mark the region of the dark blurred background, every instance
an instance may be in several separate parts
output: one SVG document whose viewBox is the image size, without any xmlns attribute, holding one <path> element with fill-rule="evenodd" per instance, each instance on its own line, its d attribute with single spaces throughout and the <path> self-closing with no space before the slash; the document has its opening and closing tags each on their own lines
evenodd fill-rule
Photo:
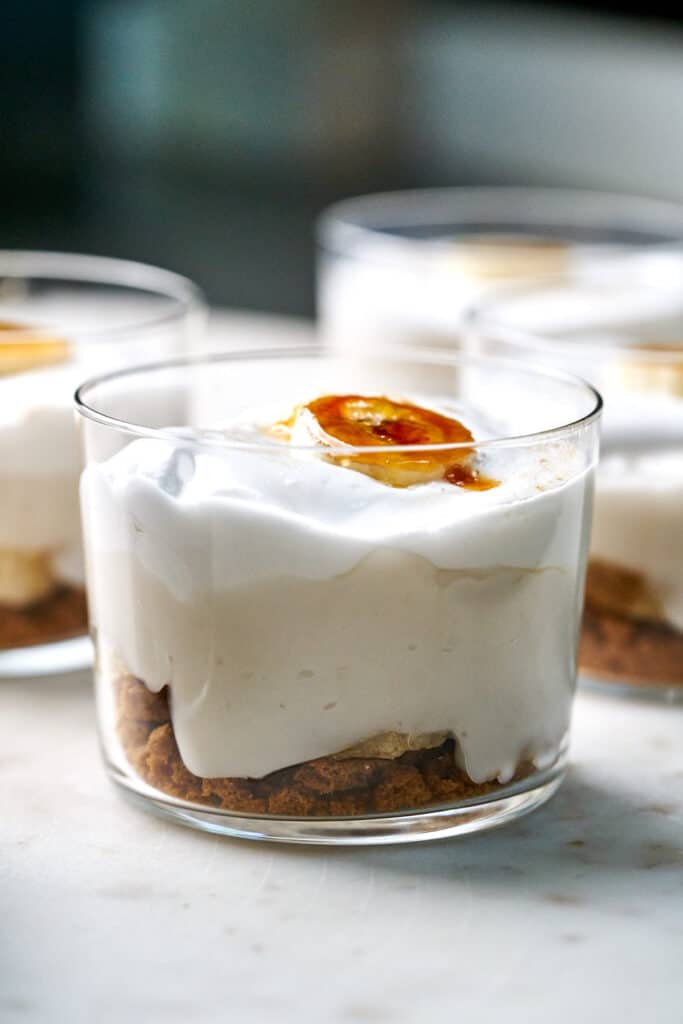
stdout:
<svg viewBox="0 0 683 1024">
<path fill-rule="evenodd" d="M 4 0 L 0 69 L 2 108 L 0 123 L 0 246 L 63 249 L 137 258 L 167 266 L 196 278 L 215 304 L 307 315 L 313 313 L 314 221 L 319 210 L 338 197 L 380 189 L 473 183 L 575 185 L 630 191 L 683 200 L 683 18 L 673 18 L 666 3 L 468 3 L 449 0 L 104 0 Z"/>
</svg>

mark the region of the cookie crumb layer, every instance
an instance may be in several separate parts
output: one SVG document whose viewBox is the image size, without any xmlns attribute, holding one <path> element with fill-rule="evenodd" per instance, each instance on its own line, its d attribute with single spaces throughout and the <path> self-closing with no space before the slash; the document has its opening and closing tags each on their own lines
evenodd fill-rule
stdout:
<svg viewBox="0 0 683 1024">
<path fill-rule="evenodd" d="M 583 670 L 605 679 L 620 683 L 638 685 L 683 685 L 683 634 L 667 624 L 617 614 L 587 602 L 582 623 L 579 664 Z"/>
<path fill-rule="evenodd" d="M 60 641 L 84 635 L 88 632 L 88 619 L 85 589 L 67 586 L 61 586 L 47 597 L 21 609 L 0 605 L 0 650 L 4 650 Z"/>
<path fill-rule="evenodd" d="M 267 814 L 301 817 L 355 816 L 410 810 L 437 804 L 452 804 L 491 793 L 502 787 L 497 782 L 475 783 L 455 764 L 455 742 L 450 737 L 436 746 L 408 751 L 395 758 L 331 755 L 281 769 L 259 779 L 239 778 L 201 778 L 188 771 L 181 759 L 171 723 L 168 688 L 152 694 L 138 678 L 123 674 L 116 682 L 117 733 L 131 766 L 147 784 L 177 799 L 239 813 Z M 534 770 L 530 764 L 519 765 L 514 782 Z"/>
</svg>

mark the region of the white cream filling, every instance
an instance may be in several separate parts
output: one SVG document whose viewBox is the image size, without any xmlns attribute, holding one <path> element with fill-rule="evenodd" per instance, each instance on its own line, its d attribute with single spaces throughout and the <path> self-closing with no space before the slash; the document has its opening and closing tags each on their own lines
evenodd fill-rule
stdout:
<svg viewBox="0 0 683 1024">
<path fill-rule="evenodd" d="M 0 483 L 2 498 L 0 505 L 0 552 L 45 554 L 56 582 L 83 587 L 84 578 L 78 492 L 78 483 L 82 467 L 82 455 L 76 414 L 73 407 L 73 395 L 78 385 L 87 377 L 107 369 L 173 353 L 182 343 L 175 329 L 153 331 L 144 341 L 132 330 L 129 338 L 82 343 L 68 363 L 0 377 Z M 63 322 L 74 330 L 83 325 L 113 324 L 119 318 L 149 309 L 149 302 L 119 304 L 106 298 L 89 304 L 50 301 L 48 323 Z M 40 302 L 34 315 L 30 316 L 32 324 L 40 321 Z M 10 319 L 11 307 L 3 302 L 3 315 Z M 16 563 L 21 573 L 21 558 Z"/>
<path fill-rule="evenodd" d="M 80 378 L 77 368 L 71 364 L 64 367 L 51 368 L 0 378 L 0 482 L 2 486 L 2 501 L 0 505 L 0 549 L 20 553 L 47 552 L 55 581 L 82 586 L 84 581 L 81 559 L 80 519 L 78 501 L 78 481 L 81 470 L 81 452 L 71 397 Z"/>
<path fill-rule="evenodd" d="M 199 455 L 160 440 L 135 441 L 107 462 L 88 466 L 81 487 L 93 621 L 100 639 L 153 691 L 170 683 L 173 724 L 183 761 L 198 776 L 261 776 L 281 767 L 340 750 L 385 731 L 419 733 L 447 730 L 457 738 L 461 758 L 473 780 L 509 779 L 521 759 L 547 766 L 560 750 L 569 723 L 580 600 L 578 573 L 584 553 L 592 474 L 566 445 L 545 452 L 552 470 L 531 455 L 490 492 L 467 492 L 442 482 L 396 490 L 361 474 L 309 457 L 227 451 Z"/>
<path fill-rule="evenodd" d="M 318 302 L 324 338 L 338 351 L 370 351 L 380 343 L 407 343 L 429 346 L 460 347 L 464 313 L 504 283 L 533 281 L 539 272 L 538 253 L 530 266 L 511 246 L 509 271 L 503 278 L 487 275 L 486 250 L 467 251 L 467 237 L 423 240 L 377 236 L 355 247 L 349 254 L 321 260 Z M 627 255 L 618 246 L 567 244 L 566 268 L 558 267 L 556 254 L 551 251 L 548 257 L 548 272 L 556 276 L 566 269 L 572 293 L 570 299 L 561 285 L 540 301 L 538 296 L 508 302 L 506 310 L 519 328 L 531 330 L 544 325 L 579 327 L 594 321 L 596 311 L 605 306 L 605 288 L 587 283 L 596 277 L 599 262 L 604 281 L 610 282 L 614 298 L 607 315 L 624 312 L 633 320 L 652 312 L 652 306 L 637 297 L 637 282 L 646 278 L 666 283 L 680 273 L 679 262 L 668 254 Z M 579 289 L 574 277 L 586 273 L 588 281 Z M 494 269 L 502 267 L 500 254 L 494 254 Z M 615 291 L 615 278 L 621 285 L 620 291 Z M 484 273 L 476 273 L 478 260 Z M 522 247 L 526 236 L 518 236 Z M 674 291 L 670 291 L 670 310 Z M 511 232 L 499 232 L 510 237 Z"/>
<path fill-rule="evenodd" d="M 591 549 L 592 555 L 641 574 L 658 597 L 667 622 L 683 630 L 683 401 L 673 395 L 650 392 L 626 393 L 608 398 L 603 425 L 602 457 L 597 471 Z"/>
<path fill-rule="evenodd" d="M 654 453 L 612 454 L 603 458 L 597 474 L 591 554 L 642 574 L 660 599 L 667 621 L 683 631 L 683 447 L 666 452 Z"/>
<path fill-rule="evenodd" d="M 502 322 L 541 337 L 547 328 L 550 340 L 537 351 L 510 349 L 509 356 L 559 364 L 593 382 L 604 395 L 603 456 L 597 477 L 591 553 L 643 574 L 655 589 L 670 623 L 683 630 L 683 401 L 678 397 L 653 390 L 651 377 L 639 387 L 636 375 L 628 387 L 629 351 L 624 341 L 625 330 L 635 346 L 641 338 L 680 341 L 680 255 L 663 250 L 624 255 L 614 249 L 573 246 L 567 282 L 510 296 L 498 312 Z M 378 241 L 348 258 L 331 259 L 322 274 L 321 308 L 325 333 L 336 349 L 371 351 L 376 343 L 408 341 L 459 347 L 463 313 L 496 284 L 457 273 L 448 259 L 448 241 L 406 243 Z M 594 345 L 605 346 L 603 358 L 590 349 Z"/>
</svg>

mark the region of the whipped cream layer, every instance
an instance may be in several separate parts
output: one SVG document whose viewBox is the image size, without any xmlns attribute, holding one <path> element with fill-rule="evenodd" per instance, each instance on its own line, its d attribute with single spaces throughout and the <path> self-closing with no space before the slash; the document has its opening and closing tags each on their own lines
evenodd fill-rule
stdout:
<svg viewBox="0 0 683 1024">
<path fill-rule="evenodd" d="M 673 450 L 612 454 L 603 458 L 597 476 L 591 554 L 642 574 L 659 599 L 665 616 L 670 624 L 683 631 L 683 446 Z"/>
<path fill-rule="evenodd" d="M 4 376 L 0 376 L 0 471 L 4 477 L 21 476 L 36 478 L 78 474 L 82 468 L 73 408 L 73 394 L 83 375 L 83 368 L 74 361 L 66 365 Z"/>
<path fill-rule="evenodd" d="M 43 593 L 31 596 L 29 565 L 21 569 L 21 555 L 45 555 L 53 582 L 82 587 L 84 579 L 78 485 L 83 461 L 73 401 L 74 391 L 84 379 L 111 368 L 174 353 L 180 343 L 173 328 L 163 326 L 142 338 L 131 328 L 130 335 L 87 342 L 87 332 L 130 324 L 134 316 L 150 315 L 158 306 L 151 299 L 116 301 L 109 295 L 76 300 L 66 295 L 52 294 L 43 301 L 32 295 L 28 311 L 26 303 L 2 302 L 2 317 L 42 327 L 45 337 L 68 338 L 84 331 L 86 336 L 69 349 L 67 363 L 0 375 L 0 485 L 3 491 L 0 506 L 0 562 L 7 554 L 22 578 L 0 580 L 0 604 L 30 604 Z M 26 601 L 14 603 L 13 591 L 26 592 Z"/>
<path fill-rule="evenodd" d="M 319 271 L 318 304 L 323 332 L 331 347 L 339 351 L 369 351 L 378 344 L 409 344 L 458 348 L 465 314 L 495 288 L 531 280 L 543 275 L 594 275 L 596 263 L 604 264 L 607 277 L 611 260 L 624 258 L 624 250 L 616 245 L 587 245 L 567 242 L 566 247 L 549 248 L 544 259 L 542 250 L 534 254 L 531 237 L 502 230 L 498 233 L 433 239 L 409 239 L 378 235 L 356 245 L 348 254 L 323 258 Z M 535 299 L 514 305 L 514 315 L 521 320 L 516 326 L 532 329 L 541 323 L 573 322 L 577 303 L 560 292 L 549 307 Z M 628 256 L 628 266 L 631 276 L 656 273 L 665 279 L 670 256 L 659 262 L 655 256 Z M 584 303 L 579 302 L 579 324 L 596 311 L 605 293 L 587 288 Z M 634 309 L 633 290 L 626 284 L 616 303 Z M 505 241 L 497 248 L 496 237 Z M 643 313 L 641 301 L 636 312 Z"/>
<path fill-rule="evenodd" d="M 571 446 L 559 443 L 539 451 L 505 450 L 487 467 L 502 483 L 486 492 L 468 492 L 441 481 L 400 489 L 309 455 L 286 451 L 193 450 L 190 443 L 137 439 L 105 463 L 89 465 L 81 481 L 92 616 L 99 642 L 154 692 L 169 684 L 174 729 L 183 761 L 194 774 L 210 777 L 261 776 L 279 768 L 339 751 L 390 730 L 410 734 L 448 731 L 456 737 L 463 765 L 474 780 L 509 780 L 522 759 L 546 766 L 557 756 L 567 731 L 574 683 L 574 658 L 592 476 Z"/>
<path fill-rule="evenodd" d="M 81 454 L 71 398 L 82 374 L 76 363 L 65 366 L 0 377 L 0 477 L 3 499 L 0 505 L 0 549 L 16 552 L 46 552 L 49 556 L 54 579 L 72 585 L 84 585 L 81 549 L 78 481 L 81 469 Z"/>
<path fill-rule="evenodd" d="M 683 320 L 680 288 L 683 262 L 676 252 L 653 251 L 587 270 L 586 277 L 500 299 L 493 316 L 508 327 L 535 334 L 537 342 L 508 349 L 511 355 L 558 365 L 593 383 L 603 396 L 605 405 L 602 421 L 602 457 L 597 471 L 591 555 L 642 575 L 661 608 L 662 617 L 672 626 L 683 630 Z"/>
<path fill-rule="evenodd" d="M 672 394 L 642 391 L 607 395 L 603 427 L 602 454 L 596 477 L 591 555 L 640 574 L 659 601 L 663 617 L 671 625 L 683 631 L 683 401 Z"/>
</svg>

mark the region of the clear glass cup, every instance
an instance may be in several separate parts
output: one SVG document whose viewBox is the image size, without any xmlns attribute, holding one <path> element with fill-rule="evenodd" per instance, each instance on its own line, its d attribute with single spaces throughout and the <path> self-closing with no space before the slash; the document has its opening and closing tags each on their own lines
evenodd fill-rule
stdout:
<svg viewBox="0 0 683 1024">
<path fill-rule="evenodd" d="M 683 251 L 666 251 L 645 253 L 574 277 L 504 290 L 483 302 L 471 316 L 467 329 L 468 346 L 475 351 L 565 368 L 591 381 L 605 397 L 602 455 L 596 478 L 596 494 L 580 658 L 583 681 L 615 693 L 683 700 Z"/>
<path fill-rule="evenodd" d="M 78 480 L 82 465 L 73 406 L 73 390 L 86 377 L 105 370 L 184 352 L 188 339 L 204 325 L 204 303 L 195 285 L 180 276 L 150 266 L 112 259 L 60 253 L 0 251 L 0 478 L 3 500 L 0 506 L 0 676 L 43 674 L 89 665 L 93 653 L 88 635 L 78 500 Z"/>
<path fill-rule="evenodd" d="M 504 282 L 529 280 L 547 274 L 574 273 L 599 258 L 622 255 L 638 247 L 662 245 L 683 240 L 683 206 L 663 201 L 581 190 L 505 188 L 488 187 L 416 190 L 364 196 L 339 202 L 324 213 L 319 221 L 318 308 L 322 337 L 331 350 L 368 350 L 380 343 L 459 347 L 463 313 L 487 293 Z"/>
<path fill-rule="evenodd" d="M 330 356 L 308 350 L 223 355 L 169 362 L 94 379 L 77 392 L 87 463 L 81 486 L 92 629 L 97 649 L 96 689 L 101 743 L 110 777 L 149 809 L 212 833 L 304 842 L 357 843 L 419 840 L 488 828 L 534 808 L 556 791 L 565 769 L 601 399 L 595 390 L 571 376 L 489 359 L 421 350 L 362 357 Z"/>
</svg>

